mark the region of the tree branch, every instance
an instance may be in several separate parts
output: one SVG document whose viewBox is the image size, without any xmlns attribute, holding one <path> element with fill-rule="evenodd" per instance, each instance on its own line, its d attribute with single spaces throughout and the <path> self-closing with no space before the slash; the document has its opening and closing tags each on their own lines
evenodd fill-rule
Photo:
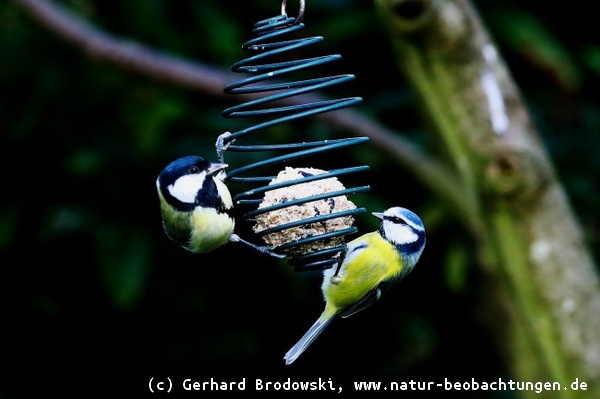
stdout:
<svg viewBox="0 0 600 399">
<path fill-rule="evenodd" d="M 217 97 L 226 97 L 223 87 L 239 79 L 236 74 L 198 62 L 155 50 L 130 40 L 119 38 L 100 30 L 57 3 L 45 0 L 12 0 L 36 22 L 80 49 L 91 58 L 116 65 L 128 71 L 140 74 L 164 83 L 202 92 Z M 433 192 L 442 198 L 460 214 L 465 214 L 467 210 L 464 205 L 463 194 L 455 178 L 446 168 L 402 136 L 371 119 L 353 110 L 344 109 L 315 116 L 320 122 L 357 136 L 368 136 L 373 144 L 383 151 L 388 153 L 402 166 Z M 322 96 L 310 94 L 280 100 L 282 105 L 292 105 L 324 100 Z M 250 94 L 245 96 L 246 101 L 259 96 Z M 239 101 L 234 95 L 232 99 Z"/>
<path fill-rule="evenodd" d="M 35 21 L 85 52 L 89 57 L 116 65 L 126 70 L 147 76 L 161 82 L 203 92 L 216 97 L 225 97 L 224 87 L 238 79 L 236 74 L 198 62 L 194 62 L 174 55 L 158 51 L 132 41 L 113 36 L 93 26 L 58 4 L 44 0 L 12 0 L 19 6 Z M 322 123 L 357 136 L 368 136 L 373 144 L 383 151 L 388 153 L 403 167 L 411 173 L 434 193 L 442 198 L 460 214 L 468 212 L 462 200 L 463 196 L 454 176 L 448 172 L 446 167 L 425 154 L 416 146 L 396 132 L 355 111 L 344 109 L 315 116 Z M 281 100 L 282 105 L 292 105 L 324 100 L 324 98 L 314 93 Z M 255 98 L 259 95 L 246 95 L 245 99 Z"/>
</svg>

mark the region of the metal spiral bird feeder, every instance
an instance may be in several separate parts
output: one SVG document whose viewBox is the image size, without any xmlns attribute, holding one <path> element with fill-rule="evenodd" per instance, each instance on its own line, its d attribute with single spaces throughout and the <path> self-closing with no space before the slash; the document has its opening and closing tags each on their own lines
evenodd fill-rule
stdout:
<svg viewBox="0 0 600 399">
<path fill-rule="evenodd" d="M 345 209 L 341 211 L 334 209 L 335 201 L 348 195 L 369 191 L 369 186 L 343 187 L 289 200 L 285 198 L 277 203 L 264 206 L 265 196 L 274 190 L 289 188 L 308 183 L 313 185 L 347 175 L 369 170 L 368 166 L 348 167 L 314 173 L 301 169 L 299 177 L 278 182 L 273 175 L 257 176 L 250 173 L 277 164 L 286 164 L 293 160 L 314 156 L 320 158 L 328 152 L 367 142 L 368 137 L 358 137 L 293 143 L 239 144 L 241 138 L 280 124 L 296 122 L 300 119 L 352 106 L 362 101 L 360 97 L 309 100 L 305 103 L 291 102 L 285 100 L 353 80 L 355 76 L 350 74 L 320 77 L 288 82 L 277 81 L 276 79 L 295 72 L 327 64 L 341 59 L 341 55 L 330 55 L 292 60 L 269 61 L 291 51 L 314 45 L 323 41 L 323 37 L 298 38 L 293 35 L 303 29 L 304 1 L 300 1 L 300 9 L 297 17 L 287 17 L 285 0 L 280 15 L 257 22 L 252 29 L 253 38 L 244 43 L 242 48 L 253 55 L 232 65 L 231 70 L 237 73 L 245 73 L 250 76 L 224 87 L 225 93 L 235 95 L 252 95 L 253 99 L 224 110 L 222 114 L 225 118 L 270 118 L 238 131 L 222 133 L 217 142 L 218 158 L 223 161 L 225 152 L 253 152 L 266 154 L 265 159 L 228 171 L 226 181 L 255 185 L 253 188 L 235 195 L 233 199 L 236 206 L 252 208 L 240 217 L 247 222 L 254 222 L 262 215 L 279 210 L 284 211 L 323 199 L 333 206 L 328 212 L 315 211 L 315 215 L 269 227 L 254 233 L 261 237 L 280 233 L 303 226 L 323 224 L 343 218 L 350 218 L 359 213 L 364 213 L 366 209 L 357 207 Z M 289 254 L 288 263 L 298 271 L 324 270 L 337 263 L 336 257 L 345 247 L 343 236 L 357 231 L 356 227 L 347 225 L 335 230 L 309 234 L 273 247 L 274 252 Z M 310 243 L 333 242 L 337 244 L 304 253 L 297 248 L 305 248 Z"/>
</svg>

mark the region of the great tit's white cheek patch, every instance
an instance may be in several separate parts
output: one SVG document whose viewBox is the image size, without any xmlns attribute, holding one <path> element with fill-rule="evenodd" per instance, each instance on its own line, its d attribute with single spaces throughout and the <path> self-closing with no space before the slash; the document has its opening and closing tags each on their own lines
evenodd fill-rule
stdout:
<svg viewBox="0 0 600 399">
<path fill-rule="evenodd" d="M 205 173 L 198 174 L 193 174 L 185 175 L 177 179 L 172 185 L 168 186 L 169 193 L 175 198 L 184 203 L 194 203 L 196 198 L 197 193 L 201 188 L 204 182 L 205 177 Z"/>
<path fill-rule="evenodd" d="M 229 190 L 225 184 L 221 180 L 215 179 L 214 181 L 216 185 L 217 189 L 218 192 L 224 205 L 227 209 L 229 209 L 233 207 L 233 203 L 231 195 Z"/>
<path fill-rule="evenodd" d="M 215 176 L 214 174 L 214 178 L 219 180 L 223 182 L 224 181 L 226 177 L 226 173 L 225 170 L 220 170 Z"/>
</svg>

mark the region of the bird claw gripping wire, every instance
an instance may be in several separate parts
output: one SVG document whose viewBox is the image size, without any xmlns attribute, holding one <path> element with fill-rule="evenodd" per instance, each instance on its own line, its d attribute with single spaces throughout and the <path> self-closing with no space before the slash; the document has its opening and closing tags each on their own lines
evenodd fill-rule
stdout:
<svg viewBox="0 0 600 399">
<path fill-rule="evenodd" d="M 235 242 L 240 242 L 245 244 L 264 254 L 277 258 L 281 259 L 286 257 L 286 255 L 274 252 L 274 248 L 266 246 L 262 246 L 256 245 L 248 241 L 243 239 L 238 235 L 234 233 L 230 238 L 230 241 Z"/>
<path fill-rule="evenodd" d="M 251 31 L 254 37 L 243 44 L 242 48 L 253 55 L 232 65 L 232 70 L 237 73 L 245 73 L 250 76 L 224 87 L 225 94 L 253 95 L 251 100 L 223 110 L 224 118 L 252 118 L 259 122 L 238 131 L 222 133 L 217 139 L 216 150 L 220 162 L 224 162 L 225 152 L 265 153 L 262 160 L 247 164 L 229 171 L 225 179 L 229 183 L 251 184 L 256 186 L 233 197 L 235 206 L 252 208 L 241 216 L 244 221 L 255 224 L 254 233 L 267 242 L 270 237 L 289 237 L 266 247 L 269 251 L 289 258 L 288 263 L 298 271 L 321 270 L 330 268 L 337 264 L 337 255 L 345 249 L 344 235 L 356 232 L 357 228 L 352 225 L 354 215 L 366 212 L 365 208 L 344 205 L 347 195 L 369 191 L 369 185 L 347 188 L 339 184 L 338 177 L 369 170 L 368 166 L 348 167 L 331 170 L 304 168 L 289 170 L 289 164 L 296 160 L 324 154 L 368 141 L 368 137 L 359 137 L 291 143 L 276 143 L 239 145 L 240 139 L 253 133 L 256 138 L 260 132 L 277 125 L 294 123 L 303 118 L 352 106 L 362 101 L 360 97 L 333 99 L 308 99 L 303 103 L 290 99 L 352 80 L 354 75 L 327 76 L 288 82 L 278 81 L 283 76 L 342 59 L 338 54 L 295 60 L 281 61 L 283 54 L 322 42 L 323 37 L 298 38 L 294 33 L 303 29 L 304 1 L 300 1 L 300 11 L 296 18 L 288 17 L 283 0 L 281 15 L 257 22 Z M 287 216 L 300 210 L 309 211 L 308 216 L 285 220 Z M 260 176 L 244 176 L 265 168 L 271 174 Z M 279 222 L 256 228 L 259 222 L 270 218 Z M 285 164 L 276 176 L 273 175 L 273 165 Z M 280 196 L 268 203 L 267 198 L 281 192 Z M 303 193 L 298 197 L 291 197 L 293 190 Z M 292 39 L 279 39 L 290 34 Z M 279 178 L 287 172 L 287 177 Z"/>
<path fill-rule="evenodd" d="M 216 147 L 217 157 L 219 161 L 220 162 L 224 163 L 224 155 L 227 150 L 228 146 L 234 141 L 226 141 L 226 139 L 232 135 L 231 132 L 227 131 L 218 136 L 215 146 Z"/>
</svg>

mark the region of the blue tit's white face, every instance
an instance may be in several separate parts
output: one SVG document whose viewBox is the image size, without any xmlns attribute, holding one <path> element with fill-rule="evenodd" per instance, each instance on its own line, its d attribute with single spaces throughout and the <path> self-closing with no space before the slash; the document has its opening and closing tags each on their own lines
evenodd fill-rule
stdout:
<svg viewBox="0 0 600 399">
<path fill-rule="evenodd" d="M 398 207 L 393 207 L 388 209 L 382 214 L 374 214 L 378 217 L 382 219 L 382 226 L 381 228 L 383 236 L 389 241 L 396 245 L 404 246 L 413 244 L 416 248 L 424 246 L 425 236 L 425 228 L 420 218 L 414 213 L 406 208 Z"/>
</svg>

